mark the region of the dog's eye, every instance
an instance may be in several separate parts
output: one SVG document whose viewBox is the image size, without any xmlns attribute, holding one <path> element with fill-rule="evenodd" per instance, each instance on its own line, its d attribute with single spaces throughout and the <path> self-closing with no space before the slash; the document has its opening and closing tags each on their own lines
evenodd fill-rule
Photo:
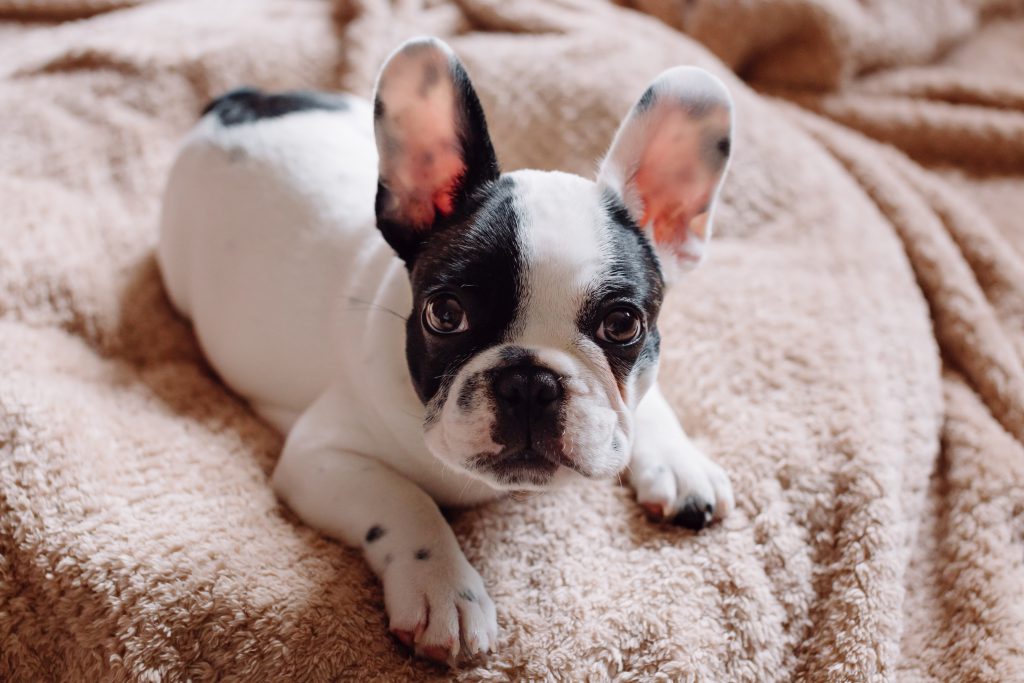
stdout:
<svg viewBox="0 0 1024 683">
<path fill-rule="evenodd" d="M 460 301 L 450 294 L 439 294 L 429 298 L 424 307 L 423 319 L 425 325 L 429 331 L 443 335 L 461 333 L 468 329 L 468 319 Z"/>
<path fill-rule="evenodd" d="M 643 324 L 638 312 L 628 308 L 617 308 L 608 313 L 596 332 L 599 339 L 608 343 L 619 345 L 628 345 L 639 339 L 643 331 Z"/>
</svg>

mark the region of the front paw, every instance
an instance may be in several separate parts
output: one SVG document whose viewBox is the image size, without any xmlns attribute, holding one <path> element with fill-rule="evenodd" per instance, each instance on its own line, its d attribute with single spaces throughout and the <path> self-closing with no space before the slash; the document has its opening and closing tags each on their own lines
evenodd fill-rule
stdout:
<svg viewBox="0 0 1024 683">
<path fill-rule="evenodd" d="M 411 549 L 401 557 L 392 556 L 382 574 L 385 601 L 391 633 L 418 654 L 439 662 L 455 663 L 460 653 L 467 657 L 491 651 L 497 640 L 496 610 L 477 571 L 471 566 L 459 550 L 440 552 L 430 548 Z"/>
<path fill-rule="evenodd" d="M 723 519 L 734 506 L 733 491 L 728 477 L 723 469 L 690 444 L 686 443 L 677 448 L 667 449 L 663 447 L 651 452 L 635 454 L 630 469 L 630 479 L 638 501 L 652 519 L 658 521 L 667 520 L 689 529 L 700 530 L 713 521 Z"/>
</svg>

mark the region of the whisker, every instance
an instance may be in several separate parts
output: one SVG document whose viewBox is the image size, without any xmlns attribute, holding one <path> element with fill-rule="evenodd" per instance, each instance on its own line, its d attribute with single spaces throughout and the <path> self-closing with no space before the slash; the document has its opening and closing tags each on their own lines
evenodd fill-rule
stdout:
<svg viewBox="0 0 1024 683">
<path fill-rule="evenodd" d="M 458 496 L 458 500 L 461 502 L 468 488 L 472 482 L 467 476 L 464 484 Z"/>
<path fill-rule="evenodd" d="M 349 296 L 345 299 L 353 303 L 362 305 L 371 310 L 378 310 L 389 314 L 399 319 L 404 323 L 408 321 L 408 316 L 402 314 L 398 312 L 377 303 L 360 299 L 356 297 Z"/>
</svg>

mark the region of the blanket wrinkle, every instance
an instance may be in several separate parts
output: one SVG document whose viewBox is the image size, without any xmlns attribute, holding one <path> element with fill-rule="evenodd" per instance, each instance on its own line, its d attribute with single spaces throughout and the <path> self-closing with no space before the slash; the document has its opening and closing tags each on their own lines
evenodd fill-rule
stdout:
<svg viewBox="0 0 1024 683">
<path fill-rule="evenodd" d="M 948 202 L 935 194 L 926 197 L 913 183 L 928 182 L 919 178 L 915 167 L 889 149 L 872 149 L 871 143 L 861 139 L 859 147 L 853 144 L 851 132 L 801 114 L 808 129 L 827 145 L 860 181 L 887 215 L 904 241 L 906 251 L 917 273 L 917 279 L 930 303 L 938 341 L 951 360 L 965 371 L 1007 431 L 1024 442 L 1024 365 L 1007 332 L 979 286 L 963 252 L 977 253 L 978 244 L 966 249 L 958 246 L 946 229 L 950 225 L 933 203 L 948 206 Z M 997 249 L 1003 240 L 991 230 L 985 234 L 975 229 L 972 236 L 980 242 L 986 237 Z M 1010 256 L 1010 267 L 1020 272 L 1020 261 Z M 994 269 L 987 262 L 982 272 L 990 277 Z M 1015 308 L 1021 306 L 1014 292 Z M 952 218 L 946 208 L 946 219 Z"/>
<path fill-rule="evenodd" d="M 894 2 L 879 0 L 615 0 L 623 5 L 647 12 L 701 42 L 738 73 L 757 83 L 816 89 L 835 89 L 849 83 L 857 75 L 875 70 L 930 62 L 953 46 L 971 36 L 985 19 L 1019 13 L 1024 7 L 1019 0 L 935 0 L 931 2 Z"/>
<path fill-rule="evenodd" d="M 358 680 L 1013 681 L 1024 671 L 1024 321 L 1024 6 L 1019 0 L 517 0 L 163 0 L 0 0 L 0 454 L 0 680 Z M 380 62 L 405 37 L 431 33 L 451 42 L 475 81 L 503 168 L 563 169 L 591 177 L 621 118 L 659 70 L 682 63 L 706 67 L 726 82 L 737 104 L 735 159 L 723 192 L 710 259 L 670 293 L 661 318 L 663 390 L 688 430 L 730 472 L 738 507 L 722 524 L 700 533 L 651 525 L 617 482 L 580 482 L 553 494 L 511 498 L 449 514 L 454 530 L 495 601 L 502 634 L 497 653 L 448 671 L 412 658 L 389 638 L 379 585 L 357 552 L 316 534 L 276 501 L 268 485 L 282 438 L 221 384 L 163 291 L 153 254 L 161 190 L 178 141 L 210 97 L 231 86 L 343 89 L 368 96 Z"/>
</svg>

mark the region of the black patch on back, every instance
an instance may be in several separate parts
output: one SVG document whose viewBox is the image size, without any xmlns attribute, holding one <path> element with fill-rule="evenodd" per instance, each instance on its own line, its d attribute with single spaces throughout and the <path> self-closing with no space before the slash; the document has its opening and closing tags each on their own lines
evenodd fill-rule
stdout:
<svg viewBox="0 0 1024 683">
<path fill-rule="evenodd" d="M 465 363 L 481 351 L 503 342 L 507 338 L 524 296 L 524 264 L 518 236 L 520 220 L 515 203 L 514 181 L 506 176 L 495 182 L 485 184 L 471 202 L 477 209 L 458 225 L 450 225 L 439 231 L 421 249 L 410 272 L 414 299 L 412 312 L 407 321 L 406 355 L 411 377 L 418 396 L 424 403 L 445 401 L 450 381 Z M 441 291 L 457 296 L 466 311 L 470 327 L 466 332 L 453 335 L 435 335 L 424 329 L 422 318 L 423 306 L 428 297 Z"/>
<path fill-rule="evenodd" d="M 596 332 L 607 313 L 621 304 L 628 303 L 642 311 L 646 319 L 646 333 L 642 339 L 628 346 L 619 346 L 598 341 L 604 351 L 612 372 L 620 386 L 624 386 L 630 374 L 641 370 L 657 361 L 660 344 L 660 337 L 656 324 L 663 297 L 664 283 L 659 263 L 653 247 L 645 233 L 632 219 L 622 201 L 614 192 L 606 191 L 603 201 L 609 219 L 611 246 L 611 259 L 598 287 L 588 293 L 588 297 L 578 316 L 577 323 L 582 333 L 596 339 Z"/>
<path fill-rule="evenodd" d="M 217 115 L 222 125 L 231 126 L 254 122 L 262 119 L 281 117 L 291 113 L 312 110 L 345 111 L 350 107 L 345 95 L 310 91 L 295 91 L 276 93 L 267 93 L 251 87 L 242 87 L 231 91 L 211 101 L 202 111 L 203 116 L 213 112 Z"/>
</svg>

